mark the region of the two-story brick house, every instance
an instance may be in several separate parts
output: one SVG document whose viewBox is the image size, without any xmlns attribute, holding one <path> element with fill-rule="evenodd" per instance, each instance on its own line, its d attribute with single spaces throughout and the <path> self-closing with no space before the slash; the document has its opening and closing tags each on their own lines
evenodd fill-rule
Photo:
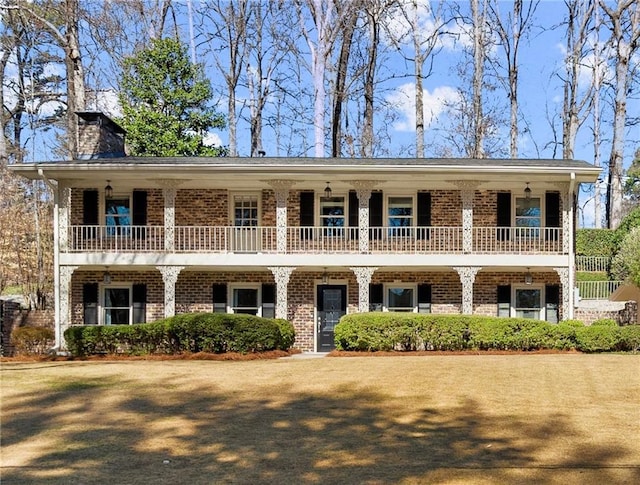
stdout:
<svg viewBox="0 0 640 485">
<path fill-rule="evenodd" d="M 594 183 L 600 170 L 586 162 L 569 160 L 482 159 L 184 158 L 140 158 L 123 156 L 123 132 L 113 122 L 96 113 L 81 113 L 80 145 L 87 151 L 76 160 L 12 166 L 14 172 L 28 178 L 43 178 L 55 193 L 55 286 L 57 345 L 64 347 L 62 332 L 70 325 L 148 322 L 177 313 L 200 311 L 246 313 L 290 319 L 297 331 L 296 346 L 309 352 L 332 349 L 334 326 L 342 314 L 374 310 L 519 316 L 554 321 L 573 317 L 575 202 L 580 183 Z"/>
</svg>

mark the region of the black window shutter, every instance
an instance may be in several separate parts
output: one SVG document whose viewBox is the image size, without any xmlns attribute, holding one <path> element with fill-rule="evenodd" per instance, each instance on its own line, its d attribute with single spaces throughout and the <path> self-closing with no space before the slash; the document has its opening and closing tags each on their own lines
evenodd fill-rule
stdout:
<svg viewBox="0 0 640 485">
<path fill-rule="evenodd" d="M 99 223 L 98 206 L 99 208 L 99 195 L 97 190 L 93 189 L 83 190 L 83 225 L 98 225 Z"/>
<path fill-rule="evenodd" d="M 300 227 L 313 227 L 314 223 L 314 199 L 315 195 L 313 191 L 305 191 L 300 193 Z M 310 230 L 301 229 L 301 239 L 311 239 L 312 235 Z"/>
<path fill-rule="evenodd" d="M 147 192 L 140 190 L 134 190 L 132 198 L 133 207 L 132 208 L 132 226 L 146 226 L 147 222 Z M 142 227 L 143 228 L 136 228 L 133 233 L 134 238 L 146 238 L 146 228 Z"/>
<path fill-rule="evenodd" d="M 262 286 L 262 316 L 266 318 L 275 318 L 276 289 L 276 285 L 271 283 L 263 283 Z"/>
<path fill-rule="evenodd" d="M 226 313 L 227 291 L 227 284 L 212 284 L 213 313 Z"/>
<path fill-rule="evenodd" d="M 432 287 L 430 284 L 418 284 L 418 313 L 431 313 Z"/>
<path fill-rule="evenodd" d="M 147 288 L 146 284 L 134 284 L 132 287 L 133 315 L 133 324 L 146 323 L 146 312 L 147 292 Z"/>
<path fill-rule="evenodd" d="M 143 226 L 147 224 L 147 192 L 140 190 L 134 190 L 133 195 L 132 221 L 132 225 Z"/>
<path fill-rule="evenodd" d="M 349 196 L 348 205 L 349 203 L 348 212 L 348 226 L 358 228 L 359 226 L 359 201 L 356 190 L 351 190 L 349 192 Z M 358 238 L 358 230 L 356 229 L 353 233 L 353 237 Z"/>
<path fill-rule="evenodd" d="M 498 225 L 497 234 L 497 240 L 510 240 L 510 233 L 509 229 L 499 229 L 501 228 L 509 228 L 511 225 L 511 192 L 501 192 L 497 194 L 497 227 Z"/>
<path fill-rule="evenodd" d="M 369 301 L 370 311 L 382 311 L 383 305 L 383 284 L 370 284 L 369 289 Z"/>
<path fill-rule="evenodd" d="M 83 286 L 83 316 L 85 325 L 94 325 L 98 324 L 98 283 L 85 283 Z"/>
<path fill-rule="evenodd" d="M 557 192 L 546 192 L 545 199 L 545 226 L 548 228 L 559 228 L 561 219 L 560 212 L 560 194 Z M 558 232 L 553 230 L 545 231 L 547 240 L 558 240 Z"/>
<path fill-rule="evenodd" d="M 560 290 L 559 285 L 546 285 L 545 288 L 546 310 L 546 321 L 552 323 L 559 323 L 559 310 Z"/>
<path fill-rule="evenodd" d="M 497 308 L 499 317 L 510 317 L 511 295 L 511 285 L 499 285 L 497 288 Z"/>
<path fill-rule="evenodd" d="M 369 203 L 369 224 L 371 228 L 378 228 L 383 226 L 383 193 L 380 191 L 373 191 L 371 195 Z M 370 229 L 370 239 L 379 239 L 382 235 L 382 231 L 378 229 Z"/>
<path fill-rule="evenodd" d="M 431 192 L 418 192 L 417 197 L 417 226 L 422 227 L 431 227 Z M 418 235 L 418 239 L 430 239 L 429 229 L 425 229 L 423 230 L 419 230 Z"/>
</svg>

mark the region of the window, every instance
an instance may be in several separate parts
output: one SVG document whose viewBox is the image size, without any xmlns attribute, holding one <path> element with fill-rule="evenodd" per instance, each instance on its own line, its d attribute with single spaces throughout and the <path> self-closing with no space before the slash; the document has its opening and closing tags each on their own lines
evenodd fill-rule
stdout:
<svg viewBox="0 0 640 485">
<path fill-rule="evenodd" d="M 387 289 L 387 310 L 391 312 L 415 312 L 415 288 L 412 286 L 389 286 Z"/>
<path fill-rule="evenodd" d="M 103 295 L 103 324 L 108 325 L 127 325 L 131 323 L 131 293 L 129 287 L 105 287 Z"/>
<path fill-rule="evenodd" d="M 542 289 L 528 286 L 528 287 L 514 288 L 515 293 L 514 295 L 515 317 L 522 318 L 534 319 L 538 320 L 543 319 L 543 309 L 542 302 L 543 300 Z"/>
<path fill-rule="evenodd" d="M 234 287 L 231 293 L 232 301 L 230 305 L 233 313 L 257 315 L 260 315 L 258 288 L 254 287 Z"/>
<path fill-rule="evenodd" d="M 126 196 L 116 196 L 116 197 L 105 198 L 105 224 L 107 227 L 107 235 L 113 236 L 127 234 L 131 223 L 131 215 L 130 198 Z"/>
<path fill-rule="evenodd" d="M 341 196 L 336 196 L 327 198 L 323 197 L 320 198 L 320 223 L 321 227 L 326 228 L 323 233 L 325 236 L 335 236 L 344 234 L 345 220 L 345 197 Z"/>
<path fill-rule="evenodd" d="M 413 225 L 413 197 L 389 197 L 387 207 L 387 221 L 389 228 L 389 235 L 404 237 L 405 236 L 411 236 L 411 228 Z"/>
<path fill-rule="evenodd" d="M 258 197 L 255 195 L 236 195 L 234 198 L 234 225 L 238 227 L 258 227 Z"/>
<path fill-rule="evenodd" d="M 528 199 L 524 197 L 516 197 L 515 218 L 515 226 L 518 228 L 522 228 L 521 234 L 525 236 L 535 236 L 539 235 L 539 229 L 541 226 L 542 217 L 541 198 L 532 197 Z"/>
</svg>

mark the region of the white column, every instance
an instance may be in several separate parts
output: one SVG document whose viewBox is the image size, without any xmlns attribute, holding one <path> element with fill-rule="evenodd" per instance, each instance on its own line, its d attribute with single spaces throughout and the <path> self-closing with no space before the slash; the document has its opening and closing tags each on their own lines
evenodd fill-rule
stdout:
<svg viewBox="0 0 640 485">
<path fill-rule="evenodd" d="M 161 272 L 164 284 L 164 316 L 167 318 L 175 315 L 175 287 L 179 274 L 184 268 L 184 266 L 157 266 L 156 268 Z"/>
<path fill-rule="evenodd" d="M 361 313 L 368 312 L 370 307 L 369 303 L 369 286 L 371 282 L 372 276 L 378 268 L 376 267 L 351 267 L 350 269 L 354 272 L 359 286 L 359 296 L 358 311 Z"/>
<path fill-rule="evenodd" d="M 358 181 L 352 181 L 351 185 L 355 188 L 359 203 L 358 213 L 359 237 L 359 249 L 360 253 L 369 253 L 369 204 L 372 190 L 376 183 L 376 181 L 360 180 Z"/>
<path fill-rule="evenodd" d="M 572 229 L 571 227 L 572 199 L 571 194 L 569 194 L 570 187 L 570 183 L 561 182 L 554 185 L 559 189 L 560 193 L 562 208 L 562 246 L 563 254 L 569 254 Z"/>
<path fill-rule="evenodd" d="M 473 200 L 475 191 L 479 184 L 477 181 L 472 181 L 463 180 L 452 182 L 459 188 L 462 202 L 462 215 L 463 237 L 463 252 L 467 254 L 473 252 Z"/>
<path fill-rule="evenodd" d="M 167 251 L 175 251 L 175 203 L 178 187 L 187 180 L 181 179 L 157 179 L 153 180 L 163 189 L 164 211 L 164 249 Z"/>
<path fill-rule="evenodd" d="M 283 319 L 288 319 L 288 285 L 291 274 L 297 268 L 293 267 L 269 267 L 268 269 L 272 272 L 276 285 L 276 299 L 277 297 L 275 313 L 276 318 Z"/>
<path fill-rule="evenodd" d="M 562 320 L 573 319 L 574 312 L 573 311 L 573 304 L 572 300 L 573 294 L 572 287 L 569 276 L 570 272 L 569 268 L 563 267 L 553 268 L 559 276 L 562 289 Z"/>
<path fill-rule="evenodd" d="M 59 266 L 59 291 L 57 297 L 59 301 L 59 309 L 60 315 L 55 330 L 56 348 L 61 349 L 65 347 L 64 332 L 70 325 L 72 321 L 71 314 L 71 286 L 72 274 L 79 266 Z"/>
<path fill-rule="evenodd" d="M 474 285 L 476 274 L 483 268 L 479 267 L 466 266 L 468 267 L 455 267 L 453 268 L 459 275 L 462 286 L 462 314 L 473 315 L 473 283 Z"/>
<path fill-rule="evenodd" d="M 267 183 L 273 188 L 276 202 L 276 230 L 277 252 L 280 253 L 286 253 L 287 249 L 287 228 L 288 224 L 287 217 L 287 203 L 289 192 L 295 181 L 287 180 L 268 180 Z"/>
<path fill-rule="evenodd" d="M 69 219 L 70 215 L 71 197 L 71 187 L 59 183 L 58 218 L 57 224 L 59 250 L 65 252 L 69 250 L 69 229 L 70 223 Z"/>
</svg>

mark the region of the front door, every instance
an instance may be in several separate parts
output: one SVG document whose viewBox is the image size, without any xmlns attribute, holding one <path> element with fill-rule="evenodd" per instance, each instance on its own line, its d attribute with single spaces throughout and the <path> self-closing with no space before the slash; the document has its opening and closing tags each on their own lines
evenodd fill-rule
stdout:
<svg viewBox="0 0 640 485">
<path fill-rule="evenodd" d="M 319 352 L 329 352 L 335 348 L 334 337 L 334 328 L 342 316 L 346 314 L 346 285 L 319 285 L 317 288 L 317 346 L 316 350 Z"/>
</svg>

